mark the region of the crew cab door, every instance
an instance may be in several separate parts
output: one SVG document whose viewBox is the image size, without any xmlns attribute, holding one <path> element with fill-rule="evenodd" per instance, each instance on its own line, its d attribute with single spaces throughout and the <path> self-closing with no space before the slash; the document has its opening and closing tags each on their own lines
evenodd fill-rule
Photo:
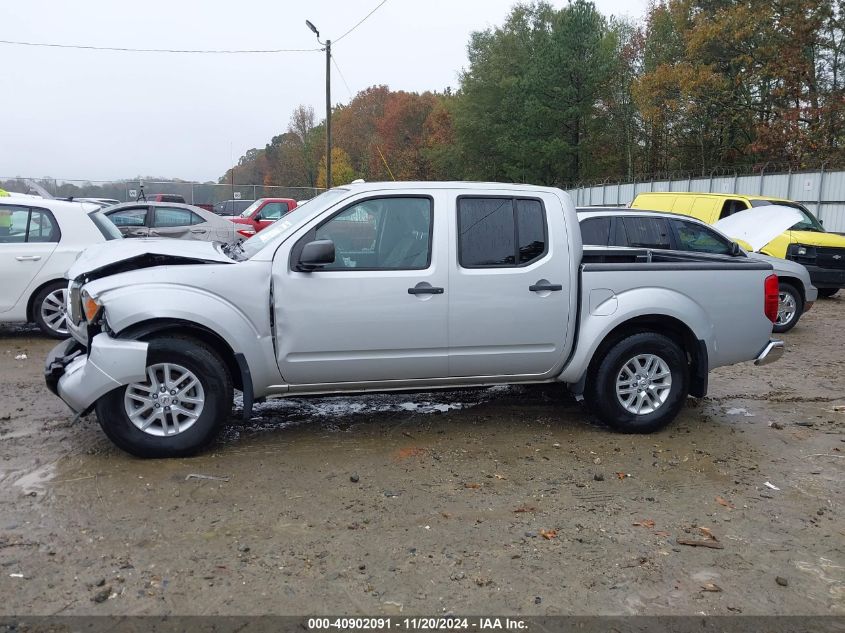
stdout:
<svg viewBox="0 0 845 633">
<path fill-rule="evenodd" d="M 452 208 L 451 266 L 449 284 L 449 363 L 451 376 L 491 376 L 536 375 L 548 373 L 563 360 L 570 321 L 570 297 L 578 289 L 570 287 L 571 260 L 561 204 L 554 195 L 544 195 L 534 197 L 492 196 L 460 196 Z"/>
<path fill-rule="evenodd" d="M 448 225 L 442 200 L 423 193 L 404 192 L 400 194 L 371 195 L 351 200 L 312 223 L 279 247 L 273 262 L 273 287 L 277 358 L 282 377 L 290 385 L 309 385 L 392 381 L 447 376 Z M 307 242 L 331 239 L 335 246 L 335 262 L 312 272 L 297 271 L 300 252 Z"/>
<path fill-rule="evenodd" d="M 50 257 L 60 239 L 59 226 L 49 210 L 13 205 L 0 205 L 0 290 L 0 313 L 8 311 L 15 307 L 27 288 Z"/>
</svg>

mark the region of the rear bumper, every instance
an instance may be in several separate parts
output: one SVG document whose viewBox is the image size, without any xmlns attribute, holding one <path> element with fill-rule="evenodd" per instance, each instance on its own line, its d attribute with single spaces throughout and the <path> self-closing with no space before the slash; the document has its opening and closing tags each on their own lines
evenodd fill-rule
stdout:
<svg viewBox="0 0 845 633">
<path fill-rule="evenodd" d="M 99 398 L 115 388 L 137 381 L 145 381 L 148 343 L 136 341 L 115 339 L 102 332 L 92 338 L 89 354 L 85 355 L 83 347 L 71 339 L 58 344 L 48 356 L 45 368 L 45 379 L 48 389 L 59 396 L 75 413 L 82 413 L 88 410 Z"/>
<path fill-rule="evenodd" d="M 755 365 L 760 366 L 766 365 L 776 361 L 782 357 L 785 347 L 783 341 L 777 340 L 770 340 L 757 356 L 754 362 Z"/>
<path fill-rule="evenodd" d="M 811 280 L 814 286 L 818 288 L 845 288 L 845 269 L 838 269 L 824 268 L 812 265 L 805 265 L 810 275 Z"/>
</svg>

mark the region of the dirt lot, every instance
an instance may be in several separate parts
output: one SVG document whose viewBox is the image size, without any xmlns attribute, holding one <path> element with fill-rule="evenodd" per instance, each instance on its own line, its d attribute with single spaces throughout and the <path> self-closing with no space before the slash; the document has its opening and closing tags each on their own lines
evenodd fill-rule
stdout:
<svg viewBox="0 0 845 633">
<path fill-rule="evenodd" d="M 788 351 L 781 363 L 758 369 L 749 364 L 715 371 L 708 399 L 692 401 L 670 428 L 652 436 L 618 436 L 596 425 L 581 406 L 551 388 L 514 389 L 285 401 L 261 405 L 251 423 L 237 422 L 209 453 L 193 459 L 140 461 L 118 451 L 104 438 L 93 416 L 76 423 L 62 403 L 46 391 L 41 376 L 43 358 L 53 343 L 22 327 L 0 329 L 0 587 L 1 614 L 439 614 L 517 613 L 522 614 L 845 614 L 845 524 L 842 505 L 845 458 L 845 392 L 845 299 L 821 301 L 786 338 Z M 683 545 L 678 540 L 702 541 L 714 547 Z"/>
</svg>

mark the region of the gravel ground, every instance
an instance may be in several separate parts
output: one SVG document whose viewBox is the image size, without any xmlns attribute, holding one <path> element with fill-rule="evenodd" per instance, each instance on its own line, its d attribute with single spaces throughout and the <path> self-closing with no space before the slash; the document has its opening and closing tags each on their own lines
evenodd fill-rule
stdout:
<svg viewBox="0 0 845 633">
<path fill-rule="evenodd" d="M 211 451 L 192 459 L 138 461 L 107 442 L 93 416 L 76 422 L 61 402 L 46 391 L 41 374 L 43 359 L 53 344 L 29 328 L 0 328 L 0 614 L 482 614 L 845 614 L 845 525 L 842 512 L 845 433 L 845 299 L 820 301 L 785 338 L 788 350 L 781 362 L 760 369 L 747 364 L 715 371 L 707 399 L 692 400 L 672 426 L 651 436 L 616 435 L 596 424 L 582 407 L 555 388 L 501 388 L 473 391 L 276 401 L 259 406 L 251 422 L 236 421 Z"/>
</svg>

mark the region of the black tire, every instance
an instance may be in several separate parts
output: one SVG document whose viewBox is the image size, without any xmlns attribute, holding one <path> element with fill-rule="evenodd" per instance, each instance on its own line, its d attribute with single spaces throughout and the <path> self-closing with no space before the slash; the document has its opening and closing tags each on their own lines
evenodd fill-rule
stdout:
<svg viewBox="0 0 845 633">
<path fill-rule="evenodd" d="M 141 430 L 131 421 L 124 402 L 128 386 L 119 387 L 99 399 L 96 404 L 97 418 L 104 432 L 118 447 L 135 456 L 145 458 L 184 457 L 197 453 L 213 441 L 222 429 L 232 411 L 233 391 L 232 381 L 225 364 L 218 354 L 205 345 L 192 339 L 178 338 L 158 338 L 150 341 L 147 360 L 148 367 L 161 363 L 172 363 L 183 367 L 193 373 L 199 381 L 205 396 L 202 410 L 194 423 L 186 430 L 170 436 L 157 436 Z"/>
<path fill-rule="evenodd" d="M 680 346 L 670 338 L 654 332 L 641 332 L 629 336 L 612 345 L 597 362 L 588 379 L 585 392 L 585 398 L 588 404 L 602 421 L 618 431 L 626 433 L 651 433 L 665 426 L 673 420 L 685 403 L 689 387 L 689 369 L 686 357 Z M 662 360 L 668 367 L 671 379 L 671 384 L 663 402 L 649 413 L 639 414 L 629 411 L 624 407 L 616 390 L 617 378 L 628 362 L 641 355 L 652 355 Z"/>
<path fill-rule="evenodd" d="M 55 301 L 63 301 L 67 288 L 67 282 L 57 281 L 44 286 L 33 298 L 32 305 L 32 315 L 35 323 L 46 336 L 57 339 L 64 339 L 70 337 L 64 317 L 64 305 L 57 306 Z M 45 312 L 61 318 L 59 322 L 45 320 Z"/>
<path fill-rule="evenodd" d="M 794 304 L 794 311 L 791 317 L 780 323 L 776 322 L 773 325 L 773 332 L 778 333 L 783 333 L 792 329 L 798 322 L 804 310 L 804 301 L 800 292 L 795 286 L 787 282 L 779 282 L 779 302 L 790 301 Z"/>
<path fill-rule="evenodd" d="M 830 298 L 834 296 L 839 290 L 839 288 L 819 288 L 818 293 L 819 297 L 826 298 Z"/>
</svg>

